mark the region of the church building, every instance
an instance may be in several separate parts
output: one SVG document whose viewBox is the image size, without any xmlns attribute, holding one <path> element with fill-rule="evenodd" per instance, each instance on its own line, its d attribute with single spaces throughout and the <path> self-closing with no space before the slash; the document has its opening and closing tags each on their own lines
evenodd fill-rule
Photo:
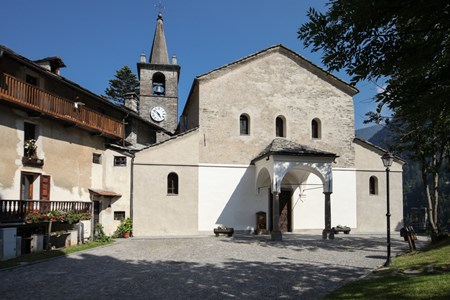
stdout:
<svg viewBox="0 0 450 300">
<path fill-rule="evenodd" d="M 280 239 L 282 232 L 298 232 L 306 230 L 322 230 L 324 238 L 330 237 L 333 226 L 345 225 L 359 232 L 385 232 L 386 192 L 385 170 L 380 158 L 386 151 L 369 143 L 355 139 L 353 97 L 359 90 L 282 45 L 275 45 L 196 77 L 177 126 L 177 82 L 180 70 L 174 59 L 170 65 L 164 32 L 162 15 L 159 14 L 149 62 L 142 60 L 138 64 L 141 86 L 141 115 L 172 132 L 176 130 L 176 135 L 158 142 L 137 153 L 134 162 L 134 194 L 133 211 L 135 236 L 173 235 L 193 235 L 212 232 L 213 228 L 222 225 L 244 232 L 254 232 L 263 229 L 270 230 L 273 239 Z M 392 222 L 397 229 L 402 224 L 402 159 L 395 158 L 391 171 L 391 206 Z"/>
</svg>

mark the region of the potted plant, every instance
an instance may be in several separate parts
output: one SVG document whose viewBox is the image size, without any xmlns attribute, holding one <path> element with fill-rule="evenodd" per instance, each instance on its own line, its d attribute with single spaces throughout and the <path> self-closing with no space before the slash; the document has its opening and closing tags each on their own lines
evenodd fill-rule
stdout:
<svg viewBox="0 0 450 300">
<path fill-rule="evenodd" d="M 120 236 L 124 238 L 126 238 L 130 237 L 132 230 L 132 222 L 131 218 L 127 218 L 118 226 L 117 230 Z"/>
<path fill-rule="evenodd" d="M 42 167 L 44 163 L 44 160 L 37 157 L 37 149 L 36 140 L 34 139 L 29 139 L 24 142 L 24 145 L 25 155 L 22 159 L 23 164 L 35 167 Z"/>
<path fill-rule="evenodd" d="M 27 159 L 28 158 L 36 158 L 36 152 L 37 148 L 36 141 L 35 139 L 29 139 L 24 142 L 24 146 Z"/>
</svg>

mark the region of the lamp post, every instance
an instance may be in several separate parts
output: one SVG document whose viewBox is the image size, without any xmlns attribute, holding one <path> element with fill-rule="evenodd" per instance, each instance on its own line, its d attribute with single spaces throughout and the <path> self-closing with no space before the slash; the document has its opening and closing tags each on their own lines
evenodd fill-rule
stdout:
<svg viewBox="0 0 450 300">
<path fill-rule="evenodd" d="M 390 197 L 389 176 L 390 168 L 393 162 L 393 156 L 391 153 L 387 152 L 381 158 L 386 169 L 386 187 L 387 209 L 386 215 L 387 221 L 387 259 L 384 265 L 384 266 L 388 267 L 392 265 L 391 258 L 391 251 L 390 230 Z"/>
</svg>

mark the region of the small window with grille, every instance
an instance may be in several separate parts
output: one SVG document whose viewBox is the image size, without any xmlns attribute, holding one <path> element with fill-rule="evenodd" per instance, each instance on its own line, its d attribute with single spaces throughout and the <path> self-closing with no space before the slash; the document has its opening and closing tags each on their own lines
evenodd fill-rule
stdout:
<svg viewBox="0 0 450 300">
<path fill-rule="evenodd" d="M 127 160 L 126 162 L 126 157 L 124 156 L 114 156 L 114 166 L 126 166 Z"/>
<path fill-rule="evenodd" d="M 125 220 L 125 212 L 123 211 L 114 211 L 114 220 L 118 220 L 123 221 Z"/>
<path fill-rule="evenodd" d="M 93 153 L 93 157 L 92 162 L 95 164 L 99 164 L 103 163 L 101 161 L 101 154 L 95 153 Z"/>
</svg>

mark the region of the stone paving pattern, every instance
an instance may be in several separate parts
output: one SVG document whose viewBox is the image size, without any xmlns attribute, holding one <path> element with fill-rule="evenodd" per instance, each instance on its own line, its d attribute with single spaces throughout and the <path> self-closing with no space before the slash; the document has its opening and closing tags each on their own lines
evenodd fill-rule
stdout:
<svg viewBox="0 0 450 300">
<path fill-rule="evenodd" d="M 320 235 L 285 234 L 283 242 L 272 242 L 268 236 L 237 235 L 232 238 L 214 236 L 185 238 L 140 238 L 121 239 L 111 245 L 73 254 L 26 266 L 0 271 L 0 299 L 8 299 L 149 299 L 319 299 L 328 293 L 346 283 L 368 274 L 374 269 L 383 264 L 386 258 L 386 237 L 381 235 L 337 235 L 335 240 L 322 240 Z M 398 237 L 393 237 L 392 245 L 393 255 L 408 249 L 407 243 Z M 417 243 L 419 247 L 427 242 L 423 239 Z"/>
</svg>

